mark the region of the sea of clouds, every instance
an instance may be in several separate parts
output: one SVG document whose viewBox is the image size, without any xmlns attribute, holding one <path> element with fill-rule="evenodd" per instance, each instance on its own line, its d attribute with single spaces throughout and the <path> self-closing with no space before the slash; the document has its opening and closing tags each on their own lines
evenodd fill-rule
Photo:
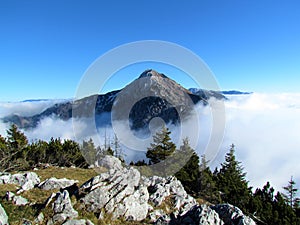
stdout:
<svg viewBox="0 0 300 225">
<path fill-rule="evenodd" d="M 210 156 L 210 165 L 212 169 L 221 164 L 224 160 L 225 155 L 233 142 L 235 146 L 237 159 L 241 161 L 251 186 L 255 187 L 261 187 L 269 180 L 272 186 L 281 191 L 283 186 L 286 185 L 292 175 L 299 186 L 300 184 L 300 165 L 299 161 L 300 157 L 300 140 L 299 136 L 300 126 L 300 94 L 295 93 L 273 94 L 254 93 L 247 95 L 231 95 L 225 96 L 229 99 L 224 102 L 225 110 L 225 130 L 217 130 L 216 132 L 224 132 L 223 139 L 217 140 L 220 144 L 220 148 Z M 65 121 L 52 117 L 47 117 L 42 120 L 38 126 L 34 129 L 24 131 L 30 141 L 41 139 L 48 140 L 52 137 L 56 138 L 80 140 L 90 136 L 97 139 L 89 126 L 90 122 L 81 120 L 69 120 Z M 197 105 L 197 111 L 200 118 L 197 122 L 193 120 L 184 121 L 186 127 L 191 127 L 181 135 L 177 127 L 169 127 L 174 130 L 172 135 L 174 139 L 186 136 L 195 141 L 195 128 L 199 128 L 200 137 L 195 147 L 199 155 L 203 154 L 211 137 L 212 128 L 215 122 L 210 108 L 222 103 L 217 100 L 211 99 L 209 106 Z M 4 102 L 0 103 L 0 118 L 14 113 L 19 115 L 30 116 L 43 111 L 48 107 L 58 102 L 50 100 L 49 101 L 19 102 L 10 103 Z M 126 151 L 127 161 L 132 159 L 136 160 L 144 156 L 144 152 L 138 151 Z M 115 130 L 103 128 L 97 131 L 103 139 L 104 133 L 108 138 L 113 139 Z M 0 122 L 0 134 L 6 137 L 6 131 L 10 125 Z M 143 139 L 144 149 L 150 144 L 151 138 Z M 120 131 L 129 134 L 128 129 L 120 124 L 118 129 L 123 129 Z M 74 124 L 76 122 L 76 138 L 73 130 Z M 99 144 L 104 144 L 100 140 Z"/>
</svg>

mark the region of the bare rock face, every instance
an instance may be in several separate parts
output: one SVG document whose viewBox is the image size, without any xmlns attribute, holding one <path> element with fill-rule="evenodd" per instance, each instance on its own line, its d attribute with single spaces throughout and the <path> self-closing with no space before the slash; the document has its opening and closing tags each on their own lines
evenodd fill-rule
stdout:
<svg viewBox="0 0 300 225">
<path fill-rule="evenodd" d="M 146 218 L 148 211 L 148 203 L 149 195 L 146 187 L 139 185 L 140 179 L 140 175 L 139 171 L 133 168 L 123 168 L 120 170 L 111 169 L 109 172 L 101 174 L 93 178 L 84 184 L 79 189 L 79 196 L 81 196 L 81 200 L 80 200 L 88 211 L 99 213 L 104 209 L 106 213 L 112 213 L 115 218 L 123 216 L 128 220 L 134 220 L 139 221 Z"/>
<path fill-rule="evenodd" d="M 49 225 L 59 223 L 65 222 L 68 219 L 72 219 L 77 217 L 78 216 L 78 212 L 75 210 L 74 210 L 72 205 L 71 202 L 68 191 L 64 190 L 66 191 L 60 192 L 58 192 L 55 197 L 57 199 L 53 202 L 52 206 L 52 210 L 53 208 L 54 215 L 51 220 L 49 220 L 47 224 Z"/>
<path fill-rule="evenodd" d="M 38 186 L 38 188 L 45 190 L 50 190 L 64 188 L 71 186 L 79 182 L 76 180 L 70 180 L 65 178 L 59 179 L 53 177 L 41 182 Z"/>
<path fill-rule="evenodd" d="M 84 208 L 91 212 L 98 213 L 102 217 L 103 213 L 111 213 L 114 218 L 124 217 L 127 220 L 140 221 L 144 219 L 153 211 L 153 207 L 150 205 L 159 206 L 164 202 L 167 197 L 170 197 L 174 203 L 175 215 L 177 216 L 185 213 L 193 206 L 197 204 L 194 198 L 193 198 L 187 194 L 182 185 L 175 177 L 170 177 L 164 178 L 156 176 L 150 178 L 142 177 L 137 169 L 121 167 L 120 169 L 115 169 L 119 167 L 114 166 L 107 172 L 96 176 L 82 185 L 79 189 L 77 195 Z M 105 162 L 114 162 L 109 165 L 113 165 L 120 160 L 109 156 Z M 154 211 L 152 219 L 162 216 L 156 213 L 160 211 Z"/>
<path fill-rule="evenodd" d="M 4 209 L 0 203 L 0 225 L 8 225 L 8 217 Z"/>
<path fill-rule="evenodd" d="M 172 199 L 174 203 L 174 215 L 181 215 L 185 213 L 192 207 L 197 204 L 196 200 L 186 193 L 180 181 L 173 177 L 172 176 L 165 178 L 155 176 L 148 178 L 144 178 L 144 183 L 148 188 L 150 195 L 149 201 L 156 206 L 160 206 L 165 199 L 166 197 L 171 196 Z"/>
</svg>

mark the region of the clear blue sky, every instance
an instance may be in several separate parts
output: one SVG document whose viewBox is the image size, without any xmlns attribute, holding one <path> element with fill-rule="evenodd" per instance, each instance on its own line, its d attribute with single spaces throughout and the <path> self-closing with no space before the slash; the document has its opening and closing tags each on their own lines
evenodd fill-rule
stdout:
<svg viewBox="0 0 300 225">
<path fill-rule="evenodd" d="M 222 90 L 235 89 L 249 91 L 280 92 L 298 92 L 300 84 L 300 1 L 253 0 L 237 1 L 192 0 L 186 1 L 175 0 L 169 1 L 147 0 L 129 1 L 99 0 L 95 1 L 53 0 L 37 1 L 29 0 L 1 0 L 0 5 L 0 70 L 1 78 L 0 101 L 13 101 L 36 98 L 66 98 L 73 97 L 81 77 L 92 62 L 107 51 L 119 45 L 134 41 L 145 40 L 161 40 L 173 42 L 188 48 L 200 56 L 208 65 L 214 73 Z M 131 77 L 121 77 L 112 83 L 108 88 L 120 88 L 131 80 Z M 187 87 L 193 85 L 188 81 L 179 81 Z M 131 74 L 132 79 L 140 74 Z"/>
</svg>

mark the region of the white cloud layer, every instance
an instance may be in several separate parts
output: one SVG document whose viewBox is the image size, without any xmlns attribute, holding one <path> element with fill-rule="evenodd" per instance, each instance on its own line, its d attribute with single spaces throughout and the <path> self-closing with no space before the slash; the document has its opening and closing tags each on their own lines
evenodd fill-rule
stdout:
<svg viewBox="0 0 300 225">
<path fill-rule="evenodd" d="M 300 165 L 299 161 L 300 157 L 300 140 L 299 136 L 300 124 L 300 94 L 265 94 L 256 93 L 249 95 L 226 96 L 230 99 L 225 102 L 226 116 L 226 127 L 223 140 L 221 140 L 221 146 L 215 159 L 211 161 L 212 168 L 221 164 L 224 160 L 224 156 L 233 142 L 236 146 L 236 155 L 238 160 L 241 161 L 247 173 L 247 179 L 250 180 L 250 185 L 255 187 L 262 187 L 268 180 L 277 190 L 281 190 L 282 186 L 286 185 L 292 174 L 299 186 L 300 182 Z M 73 129 L 73 120 L 65 121 L 50 117 L 42 120 L 37 128 L 25 132 L 29 140 L 34 140 L 41 139 L 48 140 L 52 137 L 59 137 L 62 139 L 75 139 Z M 209 139 L 213 121 L 211 111 L 209 107 L 198 106 L 197 111 L 201 118 L 195 122 L 194 119 L 186 122 L 185 126 L 191 129 L 185 129 L 184 133 L 180 133 L 180 129 L 175 129 L 173 135 L 174 139 L 185 137 L 195 137 L 195 129 L 199 127 L 199 133 L 200 137 L 197 150 L 202 155 Z M 53 102 L 25 102 L 20 103 L 0 103 L 0 117 L 15 113 L 28 116 L 39 112 L 50 106 Z M 82 121 L 75 121 L 77 130 L 76 132 L 77 140 L 92 136 L 96 136 L 91 130 L 89 126 L 92 122 Z M 143 156 L 143 152 L 127 152 L 129 158 L 137 158 Z M 113 131 L 101 129 L 99 132 L 103 138 L 105 132 L 109 138 L 113 138 Z M 0 134 L 5 137 L 6 134 L 7 124 L 0 123 Z M 213 99 L 210 103 L 214 105 L 220 104 Z M 144 148 L 146 149 L 149 142 L 144 142 Z M 97 143 L 103 144 L 101 140 Z"/>
</svg>

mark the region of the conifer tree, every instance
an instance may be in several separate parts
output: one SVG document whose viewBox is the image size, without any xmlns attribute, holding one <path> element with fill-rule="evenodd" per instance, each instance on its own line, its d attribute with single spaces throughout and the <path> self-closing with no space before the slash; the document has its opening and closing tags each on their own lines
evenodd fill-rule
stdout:
<svg viewBox="0 0 300 225">
<path fill-rule="evenodd" d="M 221 199 L 219 191 L 217 189 L 217 185 L 213 174 L 210 169 L 208 165 L 209 161 L 207 161 L 205 155 L 201 156 L 200 170 L 198 184 L 198 196 L 212 203 L 219 203 Z"/>
<path fill-rule="evenodd" d="M 175 144 L 171 141 L 170 133 L 171 135 L 171 133 L 167 127 L 163 126 L 161 130 L 154 135 L 153 140 L 154 143 L 151 143 L 150 146 L 147 151 L 146 156 L 150 160 L 149 163 L 151 164 L 155 164 L 165 160 L 168 156 L 172 155 L 176 149 L 176 148 Z"/>
<path fill-rule="evenodd" d="M 12 124 L 10 128 L 7 131 L 7 138 L 8 142 L 10 145 L 13 151 L 17 151 L 20 150 L 28 145 L 28 141 L 26 136 L 22 132 L 18 130 L 18 127 L 14 124 Z"/>
<path fill-rule="evenodd" d="M 287 204 L 294 209 L 295 209 L 299 208 L 300 200 L 300 198 L 297 197 L 297 193 L 298 189 L 296 188 L 296 184 L 292 176 L 291 177 L 290 181 L 289 181 L 287 186 L 283 187 L 286 192 L 286 194 L 282 194 Z"/>
<path fill-rule="evenodd" d="M 91 165 L 95 163 L 97 154 L 97 150 L 93 141 L 91 137 L 88 141 L 84 141 L 82 142 L 81 151 L 84 157 L 88 163 L 89 164 Z"/>
<path fill-rule="evenodd" d="M 217 175 L 218 189 L 222 192 L 221 197 L 223 202 L 227 202 L 237 206 L 241 208 L 242 210 L 247 211 L 247 205 L 249 201 L 250 197 L 251 190 L 248 186 L 248 183 L 245 178 L 246 174 L 243 172 L 243 168 L 240 162 L 237 161 L 235 157 L 235 147 L 232 143 L 230 150 L 225 157 L 225 163 L 222 163 L 220 170 Z"/>
<path fill-rule="evenodd" d="M 199 186 L 198 184 L 200 172 L 199 169 L 199 157 L 197 154 L 190 146 L 188 138 L 183 139 L 183 144 L 180 148 L 178 152 L 176 152 L 180 158 L 176 157 L 176 160 L 180 160 L 184 158 L 186 156 L 190 156 L 190 157 L 186 163 L 175 175 L 181 182 L 185 188 L 188 193 L 196 195 L 199 191 Z"/>
</svg>

